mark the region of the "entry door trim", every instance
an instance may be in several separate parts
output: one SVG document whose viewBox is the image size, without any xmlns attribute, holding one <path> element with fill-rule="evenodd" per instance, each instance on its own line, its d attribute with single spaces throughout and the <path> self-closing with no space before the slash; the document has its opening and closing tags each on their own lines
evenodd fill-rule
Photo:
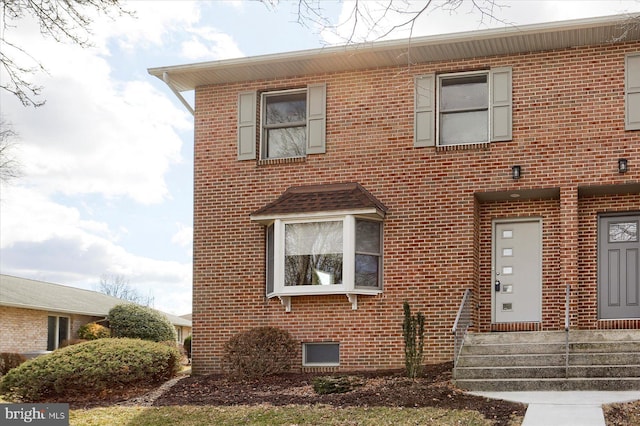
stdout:
<svg viewBox="0 0 640 426">
<path fill-rule="evenodd" d="M 543 267 L 542 263 L 543 247 L 543 221 L 542 217 L 532 216 L 534 217 L 505 218 L 492 220 L 491 245 L 491 280 L 490 284 L 491 298 L 491 318 L 492 324 L 503 324 L 506 322 L 496 322 L 496 293 L 494 288 L 494 284 L 497 278 L 496 271 L 496 248 L 497 250 L 496 235 L 497 225 L 513 223 L 537 223 L 538 227 L 538 247 L 540 283 L 540 303 L 538 315 L 539 319 L 535 321 L 515 321 L 517 322 L 528 323 L 535 322 L 539 323 L 542 322 L 542 273 Z"/>
</svg>

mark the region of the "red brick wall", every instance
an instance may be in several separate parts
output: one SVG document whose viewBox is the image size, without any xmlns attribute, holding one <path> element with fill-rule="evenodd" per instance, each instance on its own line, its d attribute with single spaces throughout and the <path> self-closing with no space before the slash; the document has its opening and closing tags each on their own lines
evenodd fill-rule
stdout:
<svg viewBox="0 0 640 426">
<path fill-rule="evenodd" d="M 490 281 L 490 219 L 530 215 L 543 217 L 543 258 L 544 302 L 543 323 L 532 326 L 537 329 L 555 329 L 563 324 L 564 282 L 581 289 L 572 304 L 572 317 L 582 326 L 594 329 L 594 255 L 581 241 L 595 238 L 593 216 L 607 210 L 640 211 L 638 195 L 580 200 L 578 187 L 640 182 L 640 132 L 624 132 L 624 53 L 640 51 L 640 43 L 625 44 L 417 65 L 199 88 L 196 93 L 195 153 L 193 365 L 195 374 L 219 371 L 223 343 L 236 332 L 259 325 L 274 325 L 287 329 L 301 342 L 335 341 L 341 344 L 341 370 L 403 367 L 402 302 L 408 299 L 413 309 L 426 313 L 426 363 L 452 359 L 451 328 L 465 287 L 477 289 L 479 330 L 491 328 L 486 286 Z M 273 201 L 290 186 L 357 181 L 389 208 L 384 227 L 384 292 L 377 296 L 359 296 L 357 310 L 352 310 L 345 296 L 293 297 L 291 313 L 285 312 L 278 299 L 265 299 L 264 227 L 249 220 L 250 213 Z M 467 71 L 501 66 L 513 66 L 513 140 L 475 149 L 413 148 L 413 76 L 434 72 Z M 294 88 L 320 82 L 327 83 L 327 153 L 308 156 L 305 161 L 270 164 L 236 160 L 237 95 L 239 91 Z M 560 196 L 548 200 L 482 203 L 473 196 L 478 192 L 506 191 L 557 187 Z M 618 157 L 629 158 L 630 171 L 622 176 L 616 170 Z M 510 178 L 511 165 L 522 165 L 522 178 L 516 182 Z M 299 351 L 295 365 L 302 364 Z"/>
</svg>

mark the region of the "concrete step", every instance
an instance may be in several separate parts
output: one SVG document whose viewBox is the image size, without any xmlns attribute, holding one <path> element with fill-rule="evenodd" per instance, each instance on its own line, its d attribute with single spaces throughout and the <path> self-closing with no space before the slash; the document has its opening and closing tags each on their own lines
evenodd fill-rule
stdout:
<svg viewBox="0 0 640 426">
<path fill-rule="evenodd" d="M 472 379 L 456 380 L 456 385 L 461 388 L 472 391 L 584 391 L 588 390 L 607 391 L 636 390 L 640 389 L 640 378 L 634 377 L 632 378 L 625 377 L 616 379 L 600 378 L 572 378 L 568 379 L 558 378 L 528 379 L 494 379 L 490 380 L 476 379 Z"/>
<path fill-rule="evenodd" d="M 546 332 L 502 332 L 480 333 L 468 333 L 465 339 L 465 345 L 498 344 L 529 343 L 565 343 L 565 335 L 564 331 L 548 331 Z"/>
<path fill-rule="evenodd" d="M 536 354 L 560 354 L 565 352 L 565 343 L 518 343 L 496 344 L 465 344 L 462 346 L 461 355 L 513 355 Z"/>
<path fill-rule="evenodd" d="M 566 337 L 564 331 L 543 331 L 541 332 L 500 332 L 478 333 L 468 333 L 465 339 L 465 344 L 497 344 L 520 343 L 565 343 Z M 619 341 L 626 342 L 633 341 L 640 342 L 640 330 L 572 330 L 568 333 L 570 342 L 606 342 Z"/>
<path fill-rule="evenodd" d="M 471 333 L 467 335 L 453 375 L 456 385 L 465 389 L 481 391 L 574 390 L 640 390 L 640 330 L 599 330 L 595 331 L 572 331 L 569 335 L 569 366 L 566 368 L 566 332 Z"/>
<path fill-rule="evenodd" d="M 462 355 L 459 357 L 457 367 L 492 367 L 509 366 L 518 367 L 551 366 L 565 366 L 566 362 L 566 356 L 563 352 L 562 354 L 528 354 L 506 355 Z M 619 365 L 634 365 L 640 362 L 640 354 L 636 352 L 624 352 L 620 353 L 575 353 L 569 355 L 569 365 L 573 366 L 596 365 L 602 366 Z"/>
<path fill-rule="evenodd" d="M 455 379 L 483 379 L 487 380 L 502 379 L 531 379 L 554 378 L 575 378 L 622 378 L 627 377 L 640 378 L 640 365 L 625 366 L 590 365 L 588 366 L 569 366 L 568 369 L 564 366 L 502 366 L 504 367 L 494 366 L 489 368 L 485 367 L 457 367 L 455 371 Z"/>
<path fill-rule="evenodd" d="M 459 357 L 457 367 L 495 367 L 508 365 L 513 367 L 536 366 L 565 366 L 565 354 L 531 354 L 501 355 L 497 355 L 462 355 Z"/>
</svg>

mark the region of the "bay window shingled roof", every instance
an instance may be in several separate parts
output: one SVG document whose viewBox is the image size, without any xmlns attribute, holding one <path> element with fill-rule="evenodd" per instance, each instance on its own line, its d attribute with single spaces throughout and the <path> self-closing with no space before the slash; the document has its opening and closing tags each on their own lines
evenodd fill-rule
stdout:
<svg viewBox="0 0 640 426">
<path fill-rule="evenodd" d="M 375 213 L 382 217 L 386 214 L 387 208 L 369 192 L 359 184 L 353 183 L 346 183 L 290 187 L 275 201 L 252 213 L 252 219 L 257 220 L 264 218 L 273 218 L 284 215 L 340 211 L 366 211 L 370 213 Z"/>
</svg>

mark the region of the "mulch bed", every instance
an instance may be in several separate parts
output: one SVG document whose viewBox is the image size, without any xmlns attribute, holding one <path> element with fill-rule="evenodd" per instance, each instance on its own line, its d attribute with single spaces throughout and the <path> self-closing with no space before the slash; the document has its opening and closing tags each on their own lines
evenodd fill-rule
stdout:
<svg viewBox="0 0 640 426">
<path fill-rule="evenodd" d="M 364 384 L 347 393 L 319 395 L 315 393 L 312 387 L 312 378 L 326 374 L 293 373 L 273 376 L 256 380 L 236 380 L 220 375 L 197 376 L 185 377 L 154 401 L 154 406 L 181 405 L 201 405 L 224 406 L 270 404 L 276 406 L 283 406 L 292 404 L 305 405 L 322 404 L 337 407 L 370 406 L 403 407 L 432 407 L 448 409 L 464 409 L 478 411 L 486 418 L 494 421 L 495 425 L 508 425 L 512 415 L 523 417 L 527 407 L 522 404 L 484 398 L 467 394 L 451 385 L 451 363 L 426 366 L 423 378 L 413 380 L 403 376 L 401 371 L 371 372 L 357 372 L 346 375 L 361 377 Z"/>
</svg>

